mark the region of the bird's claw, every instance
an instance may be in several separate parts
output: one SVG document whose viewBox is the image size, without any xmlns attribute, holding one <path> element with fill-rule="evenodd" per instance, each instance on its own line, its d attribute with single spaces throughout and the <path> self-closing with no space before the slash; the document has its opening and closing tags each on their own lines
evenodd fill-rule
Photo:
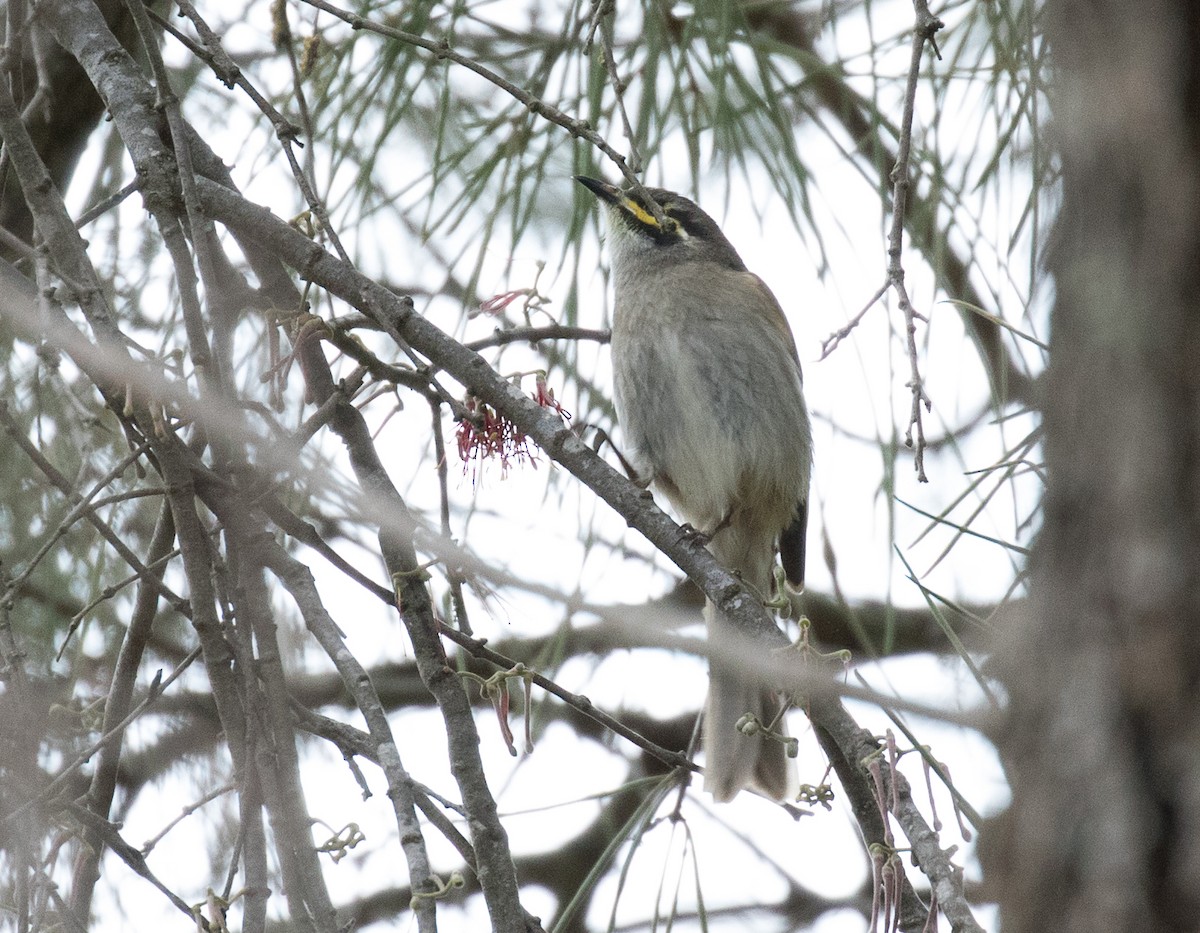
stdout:
<svg viewBox="0 0 1200 933">
<path fill-rule="evenodd" d="M 680 527 L 684 540 L 692 542 L 701 547 L 707 546 L 713 536 L 697 529 L 689 523 L 684 523 Z"/>
</svg>

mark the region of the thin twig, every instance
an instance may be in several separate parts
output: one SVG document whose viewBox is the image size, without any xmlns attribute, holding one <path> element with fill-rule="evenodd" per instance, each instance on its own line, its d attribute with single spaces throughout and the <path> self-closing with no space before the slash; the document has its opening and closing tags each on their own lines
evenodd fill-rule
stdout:
<svg viewBox="0 0 1200 933">
<path fill-rule="evenodd" d="M 928 321 L 914 309 L 907 293 L 902 258 L 904 221 L 911 182 L 910 176 L 912 129 L 918 80 L 925 43 L 929 41 L 936 54 L 935 33 L 945 25 L 930 13 L 926 0 L 914 0 L 917 18 L 913 32 L 912 47 L 896 162 L 891 174 L 893 185 L 893 215 L 888 250 L 888 280 L 897 292 L 900 310 L 905 320 L 906 342 L 910 365 L 910 380 L 907 384 L 912 394 L 910 421 L 905 440 L 907 446 L 914 449 L 914 466 L 919 482 L 928 482 L 924 467 L 925 440 L 922 407 L 927 411 L 931 410 L 931 401 L 925 391 L 919 365 L 916 341 L 916 321 Z M 914 427 L 916 431 L 915 446 L 913 439 Z"/>
<path fill-rule="evenodd" d="M 450 499 L 448 483 L 448 473 L 447 452 L 442 421 L 442 407 L 437 401 L 430 399 L 432 429 L 434 441 L 435 461 L 434 465 L 438 480 L 441 530 L 442 537 L 446 540 L 453 540 L 450 518 Z M 463 590 L 466 575 L 460 567 L 453 565 L 446 565 L 446 574 L 455 619 L 461 631 L 468 635 L 473 634 Z"/>
<path fill-rule="evenodd" d="M 190 905 L 168 888 L 150 869 L 142 853 L 121 837 L 116 825 L 89 810 L 79 803 L 72 802 L 67 805 L 67 811 L 86 828 L 97 833 L 107 847 L 113 851 L 134 872 L 148 881 L 169 899 L 176 908 L 190 918 L 195 916 Z"/>
<path fill-rule="evenodd" d="M 277 49 L 282 48 L 288 60 L 292 75 L 293 91 L 300 117 L 300 122 L 304 136 L 309 142 L 305 157 L 305 171 L 314 190 L 316 186 L 314 167 L 315 163 L 315 135 L 311 114 L 303 87 L 304 76 L 293 45 L 293 36 L 287 16 L 287 4 L 280 2 L 271 5 L 275 40 Z"/>
<path fill-rule="evenodd" d="M 516 327 L 496 330 L 491 336 L 464 344 L 469 348 L 476 351 L 517 342 L 528 342 L 533 345 L 542 340 L 588 340 L 604 344 L 611 341 L 611 334 L 610 330 L 584 328 L 565 325 L 549 325 L 540 327 Z"/>
<path fill-rule="evenodd" d="M 349 262 L 349 258 L 329 220 L 325 206 L 311 186 L 308 178 L 296 159 L 293 148 L 299 129 L 289 121 L 255 88 L 224 49 L 219 37 L 189 0 L 179 0 L 179 13 L 192 22 L 207 52 L 203 58 L 227 87 L 237 87 L 247 94 L 258 108 L 271 122 L 282 145 L 282 149 L 293 175 L 312 213 L 337 253 L 343 260 Z M 170 26 L 160 15 L 157 19 L 161 25 Z M 179 38 L 178 31 L 171 27 L 172 34 Z"/>
<path fill-rule="evenodd" d="M 236 783 L 228 783 L 207 793 L 193 803 L 187 805 L 156 834 L 145 842 L 140 850 L 142 855 L 149 855 L 155 846 L 176 826 L 189 816 L 219 797 L 238 789 Z"/>
<path fill-rule="evenodd" d="M 858 326 L 869 311 L 886 293 L 890 285 L 890 281 L 885 281 L 867 303 L 850 321 L 847 325 L 825 338 L 822 343 L 821 360 L 827 358 L 840 343 L 844 339 Z"/>
<path fill-rule="evenodd" d="M 73 504 L 82 508 L 82 516 L 94 526 L 122 559 L 166 600 L 174 610 L 187 617 L 191 615 L 190 602 L 148 573 L 148 569 L 114 529 L 91 510 L 83 507 L 85 503 L 72 482 L 57 469 L 25 435 L 21 425 L 13 418 L 6 403 L 0 402 L 0 422 L 20 448 L 55 487 Z"/>
<path fill-rule="evenodd" d="M 686 754 L 668 749 L 656 744 L 597 708 L 588 697 L 568 691 L 553 681 L 533 671 L 528 671 L 532 682 L 603 726 L 633 743 L 669 766 L 675 768 L 683 768 L 696 772 L 702 771 Z M 517 666 L 517 662 L 487 647 L 484 641 L 470 637 L 441 622 L 438 629 L 442 635 L 461 647 L 473 657 L 489 662 L 502 670 L 510 670 Z"/>
<path fill-rule="evenodd" d="M 111 740 L 122 733 L 125 728 L 144 713 L 149 707 L 200 655 L 200 647 L 191 650 L 164 681 L 160 674 L 155 677 L 148 689 L 147 696 L 124 718 L 57 773 L 54 779 L 41 792 L 12 811 L 0 817 L 0 824 L 8 824 L 33 807 L 54 797 L 77 771 L 88 763 Z"/>
<path fill-rule="evenodd" d="M 605 139 L 584 120 L 574 118 L 530 93 L 473 59 L 454 50 L 446 40 L 437 41 L 372 21 L 356 14 L 342 9 L 324 0 L 303 0 L 308 4 L 333 15 L 357 30 L 366 30 L 426 50 L 439 59 L 447 60 L 466 68 L 503 90 L 524 106 L 530 113 L 543 118 L 565 129 L 573 136 L 584 139 L 611 159 L 631 185 L 639 185 L 638 180 L 627 160 L 609 145 Z"/>
<path fill-rule="evenodd" d="M 101 216 L 119 205 L 130 196 L 140 190 L 142 186 L 141 179 L 136 178 L 123 187 L 86 210 L 76 220 L 76 226 L 81 229 L 97 219 Z"/>
<path fill-rule="evenodd" d="M 912 402 L 904 443 L 914 450 L 914 467 L 919 482 L 928 482 L 923 460 L 927 447 L 922 413 L 931 411 L 932 403 L 926 391 L 920 369 L 916 338 L 917 322 L 928 323 L 928 319 L 914 308 L 907 291 L 902 257 L 904 226 L 910 183 L 912 128 L 922 55 L 927 41 L 939 57 L 935 35 L 945 25 L 929 12 L 927 0 L 914 0 L 916 15 L 896 160 L 890 174 L 893 189 L 891 226 L 888 237 L 886 280 L 856 316 L 845 326 L 823 341 L 821 359 L 826 358 L 861 321 L 869 310 L 891 289 L 895 289 L 899 308 L 905 323 L 905 343 L 911 375 L 905 385 L 911 390 Z"/>
<path fill-rule="evenodd" d="M 635 135 L 625 106 L 624 95 L 627 85 L 618 75 L 612 40 L 612 23 L 615 10 L 615 0 L 593 0 L 589 31 L 586 46 L 590 51 L 594 37 L 598 32 L 600 36 L 604 63 L 622 121 L 623 131 L 630 148 L 630 170 L 635 173 L 642 172 L 642 161 L 636 145 Z"/>
</svg>

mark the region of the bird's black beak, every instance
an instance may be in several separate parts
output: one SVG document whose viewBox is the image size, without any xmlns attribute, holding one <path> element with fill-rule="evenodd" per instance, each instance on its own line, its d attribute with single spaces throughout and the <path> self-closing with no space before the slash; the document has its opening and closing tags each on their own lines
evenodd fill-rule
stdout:
<svg viewBox="0 0 1200 933">
<path fill-rule="evenodd" d="M 587 176 L 577 175 L 575 179 L 605 203 L 615 205 L 621 204 L 625 199 L 621 190 L 604 182 Z"/>
</svg>

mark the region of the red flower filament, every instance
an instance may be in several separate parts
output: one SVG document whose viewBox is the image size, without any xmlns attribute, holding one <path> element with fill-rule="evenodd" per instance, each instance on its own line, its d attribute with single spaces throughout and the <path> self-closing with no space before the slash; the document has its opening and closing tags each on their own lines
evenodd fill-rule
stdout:
<svg viewBox="0 0 1200 933">
<path fill-rule="evenodd" d="M 465 418 L 459 423 L 456 435 L 458 450 L 463 463 L 463 472 L 471 474 L 473 484 L 478 482 L 482 465 L 489 458 L 497 458 L 501 466 L 501 477 L 505 478 L 510 467 L 523 461 L 536 468 L 537 455 L 528 436 L 510 420 L 487 404 L 469 394 L 465 400 L 465 408 L 477 416 L 474 420 Z M 532 397 L 541 406 L 553 410 L 567 421 L 572 417 L 554 397 L 553 389 L 548 388 L 543 375 L 538 374 L 537 387 Z"/>
</svg>

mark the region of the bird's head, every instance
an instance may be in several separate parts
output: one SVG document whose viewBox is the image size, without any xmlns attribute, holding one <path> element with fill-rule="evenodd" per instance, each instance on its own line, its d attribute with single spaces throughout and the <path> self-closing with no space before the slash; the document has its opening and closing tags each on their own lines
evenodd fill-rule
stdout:
<svg viewBox="0 0 1200 933">
<path fill-rule="evenodd" d="M 643 189 L 660 209 L 662 221 L 640 193 L 620 188 L 590 177 L 576 176 L 577 180 L 607 206 L 609 214 L 609 242 L 614 266 L 619 274 L 623 265 L 651 262 L 658 266 L 696 261 L 715 262 L 734 271 L 745 271 L 745 265 L 713 219 L 688 198 L 658 187 Z"/>
</svg>

